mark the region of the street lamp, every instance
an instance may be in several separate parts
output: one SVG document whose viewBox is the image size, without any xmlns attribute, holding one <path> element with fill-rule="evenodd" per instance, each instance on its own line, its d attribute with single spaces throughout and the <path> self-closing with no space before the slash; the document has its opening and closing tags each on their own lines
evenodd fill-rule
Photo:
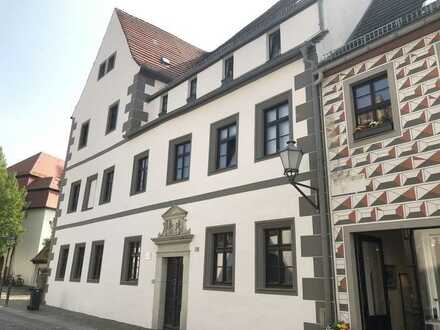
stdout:
<svg viewBox="0 0 440 330">
<path fill-rule="evenodd" d="M 317 197 L 317 204 L 303 192 L 300 187 L 304 187 L 314 191 L 318 194 L 318 189 L 295 181 L 296 177 L 299 172 L 299 168 L 304 154 L 302 150 L 297 146 L 295 141 L 287 141 L 287 148 L 281 151 L 279 154 L 282 164 L 284 168 L 284 174 L 288 179 L 290 184 L 316 209 L 319 210 L 319 200 Z"/>
</svg>

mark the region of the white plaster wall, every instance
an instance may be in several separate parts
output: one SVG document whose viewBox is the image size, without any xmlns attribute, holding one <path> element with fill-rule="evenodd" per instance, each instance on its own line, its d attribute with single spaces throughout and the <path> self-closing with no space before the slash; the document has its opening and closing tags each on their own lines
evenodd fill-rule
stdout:
<svg viewBox="0 0 440 330">
<path fill-rule="evenodd" d="M 267 38 L 266 33 L 258 38 L 236 50 L 234 54 L 234 77 L 236 78 L 242 75 L 263 64 L 267 61 Z"/>
<path fill-rule="evenodd" d="M 189 277 L 188 320 L 187 328 L 193 330 L 222 330 L 226 329 L 235 330 L 250 329 L 265 330 L 273 328 L 283 330 L 302 329 L 303 322 L 315 322 L 314 302 L 302 300 L 302 277 L 313 277 L 313 258 L 301 258 L 300 236 L 312 234 L 311 217 L 299 218 L 296 201 L 299 196 L 289 185 L 278 187 L 189 204 L 181 205 L 188 213 L 188 224 L 194 237 L 191 247 Z M 162 215 L 167 209 L 162 209 L 149 212 L 57 232 L 58 242 L 55 248 L 55 260 L 58 259 L 59 247 L 63 244 L 71 244 L 65 282 L 54 282 L 51 277 L 47 299 L 47 304 L 147 327 L 151 326 L 153 303 L 156 247 L 150 239 L 156 236 L 162 229 Z M 298 277 L 298 296 L 290 296 L 263 294 L 255 294 L 255 264 L 255 243 L 254 239 L 255 221 L 277 219 L 295 216 Z M 206 291 L 202 289 L 205 237 L 205 227 L 210 226 L 236 223 L 236 255 L 235 292 Z M 119 285 L 124 236 L 143 235 L 142 244 L 139 286 Z M 92 240 L 105 240 L 103 263 L 101 279 L 99 284 L 86 283 L 86 278 Z M 86 242 L 86 250 L 81 282 L 69 282 L 74 243 Z M 88 299 L 83 299 L 86 291 Z M 200 250 L 195 252 L 197 246 Z"/>
<path fill-rule="evenodd" d="M 188 81 L 186 81 L 168 91 L 168 112 L 170 112 L 179 108 L 183 106 L 187 103 L 188 93 L 189 88 L 188 85 Z"/>
<path fill-rule="evenodd" d="M 51 234 L 50 223 L 53 219 L 55 215 L 55 211 L 50 209 L 31 209 L 26 211 L 26 215 L 23 221 L 24 232 L 18 236 L 17 244 L 12 265 L 12 271 L 14 275 L 22 275 L 26 285 L 33 284 L 35 267 L 31 260 L 42 249 L 43 245 L 44 239 L 50 238 Z"/>
<path fill-rule="evenodd" d="M 222 72 L 223 66 L 223 61 L 219 61 L 209 67 L 198 74 L 197 97 L 201 97 L 206 94 L 216 89 L 221 86 L 221 81 L 223 78 Z"/>
<path fill-rule="evenodd" d="M 291 49 L 292 49 L 309 39 L 320 31 L 319 22 L 319 7 L 317 3 L 316 3 L 289 19 L 284 22 L 280 25 L 281 39 L 281 52 L 284 53 Z"/>
<path fill-rule="evenodd" d="M 279 159 L 275 158 L 260 162 L 254 163 L 255 105 L 283 92 L 291 90 L 293 96 L 304 97 L 300 92 L 293 93 L 293 77 L 305 70 L 302 61 L 297 61 L 215 101 L 205 105 L 194 111 L 162 124 L 124 144 L 116 149 L 67 172 L 67 185 L 65 189 L 66 196 L 61 203 L 62 215 L 58 220 L 58 225 L 80 221 L 130 209 L 208 192 L 282 176 L 282 167 Z M 207 176 L 210 124 L 236 113 L 239 113 L 238 169 L 223 174 Z M 82 180 L 78 210 L 81 209 L 86 177 L 98 173 L 98 187 L 101 188 L 102 172 L 115 164 L 114 188 L 112 198 L 114 202 L 98 206 L 86 212 L 66 214 L 70 185 L 77 180 Z M 169 140 L 188 134 L 192 133 L 192 147 L 190 181 L 167 186 L 166 179 Z M 148 149 L 149 151 L 149 167 L 147 192 L 129 197 L 133 156 Z M 295 138 L 307 135 L 307 128 L 305 124 L 298 125 L 293 117 Z M 303 166 L 308 166 L 305 158 Z"/>
<path fill-rule="evenodd" d="M 321 60 L 323 55 L 344 45 L 360 21 L 371 2 L 371 0 L 359 0 L 355 1 L 351 0 L 332 0 L 328 1 L 322 1 L 323 11 L 324 28 L 329 30 L 330 33 L 319 43 L 317 45 L 318 58 Z"/>
<path fill-rule="evenodd" d="M 140 207 L 265 180 L 282 176 L 282 168 L 279 158 L 274 158 L 254 163 L 255 105 L 290 89 L 297 105 L 306 96 L 299 92 L 293 92 L 293 77 L 305 70 L 302 61 L 290 64 L 270 74 L 200 108 L 156 127 L 112 151 L 67 172 L 66 198 L 61 203 L 62 215 L 58 220 L 58 225 L 69 224 Z M 180 206 L 188 211 L 188 224 L 195 236 L 191 246 L 189 278 L 188 329 L 195 330 L 253 329 L 264 330 L 275 327 L 282 330 L 302 329 L 304 322 L 316 322 L 315 302 L 302 300 L 302 277 L 313 277 L 313 258 L 301 258 L 300 236 L 313 234 L 311 217 L 299 217 L 298 194 L 289 184 Z M 156 247 L 151 241 L 162 229 L 162 215 L 167 209 L 161 209 L 56 232 L 57 242 L 54 260 L 51 264 L 53 271 L 49 281 L 48 304 L 147 327 L 151 326 L 153 303 Z M 298 277 L 298 296 L 255 294 L 255 243 L 254 239 L 255 221 L 295 217 Z M 206 226 L 236 223 L 236 255 L 235 292 L 204 291 L 202 280 Z M 210 124 L 239 112 L 238 169 L 211 176 L 207 175 Z M 98 185 L 100 190 L 103 169 L 116 165 L 112 202 L 98 207 L 97 201 L 93 210 L 69 214 L 65 212 L 69 194 L 70 183 L 82 178 L 79 211 L 83 200 L 85 177 L 99 172 Z M 192 132 L 191 179 L 187 182 L 166 186 L 166 172 L 169 140 Z M 123 286 L 119 285 L 124 237 L 143 234 L 139 286 Z M 129 193 L 133 155 L 150 149 L 147 189 L 145 193 L 130 197 Z M 100 284 L 86 283 L 91 241 L 105 239 L 104 260 Z M 82 279 L 80 283 L 69 281 L 74 245 L 80 242 L 87 242 Z M 71 244 L 66 276 L 63 282 L 53 281 L 60 248 L 64 244 Z M 299 137 L 307 135 L 307 126 L 294 124 L 294 136 Z M 308 162 L 306 157 L 302 168 L 308 171 Z M 195 252 L 195 247 L 201 248 L 199 252 Z M 145 260 L 151 254 L 152 260 Z M 86 291 L 88 299 L 83 299 Z"/>
<path fill-rule="evenodd" d="M 127 89 L 133 82 L 134 75 L 139 72 L 139 67 L 132 58 L 116 13 L 114 12 L 112 16 L 108 27 L 86 83 L 83 91 L 75 109 L 73 116 L 78 124 L 74 131 L 75 143 L 71 148 L 72 154 L 72 159 L 67 163 L 70 165 L 89 157 L 104 149 L 122 140 L 122 126 L 128 117 L 125 111 L 125 105 L 131 101 L 131 95 L 127 95 Z M 117 125 L 117 129 L 109 134 L 105 135 L 108 111 L 109 106 L 118 100 L 120 101 Z M 115 52 L 116 51 L 115 68 L 98 81 L 97 79 L 100 64 Z M 78 146 L 81 124 L 90 119 L 90 124 L 88 142 L 86 147 L 78 150 Z"/>
</svg>

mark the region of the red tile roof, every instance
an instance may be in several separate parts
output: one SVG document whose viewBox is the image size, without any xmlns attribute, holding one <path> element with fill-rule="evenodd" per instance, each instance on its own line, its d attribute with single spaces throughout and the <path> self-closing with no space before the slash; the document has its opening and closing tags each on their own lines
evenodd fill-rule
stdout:
<svg viewBox="0 0 440 330">
<path fill-rule="evenodd" d="M 133 58 L 139 65 L 143 65 L 154 71 L 159 72 L 168 76 L 174 78 L 182 74 L 189 68 L 202 56 L 207 53 L 206 52 L 163 30 L 155 26 L 129 14 L 119 9 L 115 9 L 127 40 L 128 45 Z M 170 61 L 169 65 L 164 64 L 161 60 L 162 56 Z"/>
<path fill-rule="evenodd" d="M 63 172 L 64 165 L 64 161 L 50 155 L 43 153 L 39 153 L 9 167 L 8 171 L 16 174 L 18 183 L 20 187 L 25 187 L 27 191 L 26 201 L 28 202 L 27 208 L 56 208 L 58 199 L 59 189 L 59 182 Z"/>
</svg>

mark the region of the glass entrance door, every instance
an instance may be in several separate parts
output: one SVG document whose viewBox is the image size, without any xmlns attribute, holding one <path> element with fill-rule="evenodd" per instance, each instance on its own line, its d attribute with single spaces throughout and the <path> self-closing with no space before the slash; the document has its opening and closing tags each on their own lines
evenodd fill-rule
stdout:
<svg viewBox="0 0 440 330">
<path fill-rule="evenodd" d="M 360 293 L 360 301 L 362 309 L 364 329 L 369 330 L 391 330 L 391 325 L 388 307 L 388 301 L 387 292 L 385 288 L 384 269 L 383 252 L 382 243 L 380 239 L 363 235 L 357 235 L 357 254 L 358 270 Z"/>
<path fill-rule="evenodd" d="M 415 248 L 417 255 L 419 279 L 420 290 L 425 318 L 425 322 L 429 327 L 431 329 L 440 329 L 440 315 L 439 317 L 440 305 L 439 299 L 440 297 L 440 229 L 425 229 L 421 230 L 416 230 L 414 233 Z"/>
<path fill-rule="evenodd" d="M 167 259 L 167 268 L 165 302 L 164 329 L 169 330 L 178 330 L 180 327 L 180 315 L 181 311 L 182 291 L 183 265 L 183 257 L 172 257 Z"/>
</svg>

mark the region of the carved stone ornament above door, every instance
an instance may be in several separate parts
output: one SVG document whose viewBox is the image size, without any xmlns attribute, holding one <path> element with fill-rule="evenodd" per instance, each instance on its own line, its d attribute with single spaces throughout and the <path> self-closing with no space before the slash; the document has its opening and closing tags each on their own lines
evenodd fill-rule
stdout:
<svg viewBox="0 0 440 330">
<path fill-rule="evenodd" d="M 187 221 L 186 217 L 188 213 L 187 211 L 177 206 L 173 206 L 162 215 L 163 221 L 163 229 L 161 233 L 159 233 L 157 238 L 151 240 L 157 244 L 176 243 L 182 243 L 182 241 L 191 241 L 193 237 L 189 228 L 187 228 Z"/>
</svg>

